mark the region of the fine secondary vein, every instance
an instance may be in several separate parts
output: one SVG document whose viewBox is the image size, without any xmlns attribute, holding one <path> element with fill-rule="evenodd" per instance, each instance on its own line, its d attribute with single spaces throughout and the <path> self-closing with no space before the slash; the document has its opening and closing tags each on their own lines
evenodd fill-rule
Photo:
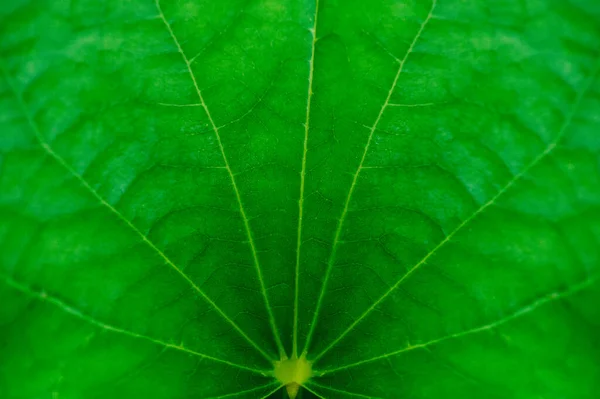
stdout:
<svg viewBox="0 0 600 399">
<path fill-rule="evenodd" d="M 315 11 L 313 19 L 313 26 L 310 30 L 312 36 L 311 55 L 309 63 L 309 72 L 307 96 L 306 116 L 304 126 L 304 131 L 303 154 L 301 170 L 300 195 L 298 204 L 299 210 L 297 233 L 296 264 L 295 269 L 295 289 L 294 302 L 293 325 L 293 341 L 292 358 L 297 358 L 298 352 L 298 329 L 299 295 L 299 278 L 300 270 L 302 235 L 303 211 L 306 169 L 308 146 L 309 131 L 310 123 L 311 100 L 313 93 L 313 84 L 314 68 L 315 50 L 317 38 L 316 34 L 318 17 L 319 0 L 315 1 Z"/>
<path fill-rule="evenodd" d="M 369 129 L 369 134 L 361 158 L 360 162 L 353 176 L 352 182 L 345 201 L 342 213 L 339 219 L 335 233 L 331 251 L 326 270 L 324 279 L 317 303 L 310 329 L 303 350 L 303 354 L 306 354 L 316 326 L 325 293 L 336 256 L 338 244 L 339 244 L 344 222 L 349 208 L 350 201 L 355 189 L 359 176 L 364 164 L 372 139 L 384 112 L 388 106 L 392 95 L 396 87 L 403 70 L 405 64 L 409 56 L 413 51 L 427 24 L 431 18 L 437 2 L 437 0 L 433 0 L 432 4 L 427 16 L 421 24 L 416 34 L 402 59 L 397 59 L 399 66 L 390 88 L 383 104 L 373 124 Z"/>
<path fill-rule="evenodd" d="M 107 324 L 87 314 L 57 298 L 48 294 L 44 291 L 36 291 L 25 285 L 18 282 L 4 274 L 0 274 L 2 281 L 14 289 L 37 300 L 48 303 L 71 315 L 99 328 L 103 330 L 125 335 L 133 338 L 142 339 L 163 347 L 166 349 L 171 349 L 176 350 L 208 360 L 227 365 L 236 368 L 267 376 L 271 374 L 271 370 L 261 370 L 245 366 L 188 349 L 181 345 L 170 343 L 141 334 L 117 327 Z"/>
<path fill-rule="evenodd" d="M 261 348 L 228 316 L 224 312 L 203 290 L 198 287 L 188 275 L 180 268 L 139 229 L 128 219 L 96 191 L 87 180 L 72 167 L 64 158 L 54 151 L 52 147 L 45 141 L 45 139 L 30 113 L 28 108 L 22 97 L 14 86 L 10 77 L 3 64 L 0 63 L 0 69 L 5 77 L 9 87 L 15 96 L 30 127 L 34 133 L 39 144 L 48 155 L 63 167 L 88 191 L 105 207 L 133 231 L 146 244 L 154 251 L 158 254 L 160 258 L 178 274 L 228 323 L 254 348 L 264 357 L 270 362 L 272 362 L 271 357 Z"/>
<path fill-rule="evenodd" d="M 566 298 L 581 291 L 597 282 L 599 278 L 589 278 L 582 282 L 571 287 L 570 289 L 561 291 L 555 291 L 545 295 L 505 317 L 490 323 L 477 327 L 418 344 L 409 345 L 404 348 L 360 361 L 342 366 L 315 372 L 316 376 L 321 376 L 335 372 L 355 367 L 394 356 L 417 349 L 425 349 L 432 345 L 448 340 L 462 337 L 486 331 L 491 331 L 513 320 L 524 316 L 551 302 Z"/>
<path fill-rule="evenodd" d="M 230 178 L 231 182 L 237 201 L 250 247 L 254 265 L 256 270 L 261 290 L 268 315 L 270 324 L 279 353 L 281 359 L 286 357 L 285 353 L 275 320 L 266 289 L 262 272 L 258 258 L 257 251 L 247 215 L 242 202 L 240 193 L 233 173 L 224 149 L 219 130 L 213 119 L 202 94 L 191 66 L 191 62 L 186 55 L 170 24 L 163 13 L 159 0 L 155 0 L 155 2 L 160 18 L 167 29 L 185 64 L 195 89 L 197 95 L 213 130 L 223 159 L 224 164 Z"/>
<path fill-rule="evenodd" d="M 308 391 L 310 392 L 318 398 L 321 399 L 328 399 L 316 391 L 310 388 L 309 384 L 304 384 L 303 387 L 304 388 Z"/>
<path fill-rule="evenodd" d="M 280 389 L 284 387 L 284 385 L 280 385 L 274 389 L 260 398 L 258 399 L 266 399 L 270 397 L 275 393 L 280 390 Z"/>
<path fill-rule="evenodd" d="M 304 387 L 308 389 L 312 393 L 316 395 L 320 398 L 323 398 L 313 390 L 312 390 L 307 387 L 311 386 L 326 390 L 333 392 L 337 394 L 345 395 L 357 398 L 370 399 L 380 399 L 382 398 L 361 394 L 347 391 L 320 384 L 313 381 L 309 381 Z"/>
<path fill-rule="evenodd" d="M 273 391 L 271 391 L 266 395 L 270 396 L 274 392 L 281 388 L 281 385 L 276 381 L 263 385 L 249 389 L 232 393 L 219 396 L 215 397 L 209 397 L 204 399 L 220 399 L 233 398 L 240 395 L 244 395 L 258 391 L 262 391 L 263 390 L 271 387 L 277 385 L 277 388 Z M 243 396 L 246 397 L 248 396 Z"/>
<path fill-rule="evenodd" d="M 412 267 L 398 280 L 345 330 L 322 351 L 317 355 L 313 361 L 315 362 L 338 343 L 342 339 L 394 291 L 410 276 L 423 265 L 440 249 L 450 242 L 455 235 L 493 204 L 532 169 L 551 153 L 555 149 L 570 125 L 585 95 L 591 87 L 600 69 L 600 58 L 590 76 L 585 83 L 582 89 L 578 92 L 575 100 L 570 110 L 554 139 L 546 146 L 544 150 L 519 172 L 515 175 L 490 199 L 476 210 L 467 218 L 462 222 L 426 255 Z"/>
<path fill-rule="evenodd" d="M 198 103 L 185 104 L 181 104 L 163 103 L 158 103 L 158 105 L 169 107 L 200 107 L 203 105 Z"/>
<path fill-rule="evenodd" d="M 393 107 L 405 107 L 409 108 L 414 107 L 426 107 L 438 105 L 439 105 L 444 103 L 437 103 L 431 102 L 429 103 L 421 103 L 407 104 L 393 103 L 389 103 L 388 106 Z"/>
</svg>

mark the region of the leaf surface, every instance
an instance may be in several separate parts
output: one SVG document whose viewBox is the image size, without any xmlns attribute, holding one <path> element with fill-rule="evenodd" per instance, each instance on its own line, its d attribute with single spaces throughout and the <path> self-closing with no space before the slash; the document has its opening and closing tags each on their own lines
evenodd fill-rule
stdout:
<svg viewBox="0 0 600 399">
<path fill-rule="evenodd" d="M 373 1 L 205 0 L 52 1 L 6 1 L 0 9 L 0 398 L 283 398 L 297 389 L 301 398 L 591 398 L 600 391 L 600 6 L 593 0 L 516 1 L 512 0 L 379 0 Z"/>
</svg>

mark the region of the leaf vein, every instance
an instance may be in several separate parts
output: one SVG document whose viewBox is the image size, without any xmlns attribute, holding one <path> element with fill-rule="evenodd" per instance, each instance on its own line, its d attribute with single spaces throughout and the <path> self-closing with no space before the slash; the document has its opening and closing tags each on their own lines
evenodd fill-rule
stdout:
<svg viewBox="0 0 600 399">
<path fill-rule="evenodd" d="M 599 59 L 592 73 L 583 87 L 579 92 L 566 118 L 553 141 L 520 172 L 517 174 L 489 200 L 481 206 L 462 222 L 426 255 L 410 269 L 360 316 L 314 359 L 314 361 L 319 359 L 342 339 L 382 302 L 405 281 L 409 277 L 417 270 L 426 263 L 428 259 L 436 253 L 439 249 L 443 247 L 459 232 L 480 214 L 493 204 L 517 182 L 542 160 L 554 150 L 573 120 L 583 98 L 592 85 L 600 68 L 600 59 Z"/>
<path fill-rule="evenodd" d="M 162 258 L 164 262 L 176 272 L 212 307 L 253 347 L 261 353 L 261 355 L 271 362 L 271 357 L 254 342 L 206 293 L 196 285 L 190 277 L 180 268 L 140 230 L 128 219 L 112 205 L 105 200 L 84 178 L 81 174 L 77 173 L 70 164 L 67 163 L 65 159 L 53 150 L 53 149 L 45 140 L 37 125 L 30 114 L 26 104 L 13 85 L 11 80 L 7 72 L 1 63 L 0 68 L 5 76 L 11 90 L 17 99 L 21 107 L 29 125 L 33 131 L 39 144 L 47 154 L 62 166 L 104 206 L 131 229 L 145 243 Z"/>
<path fill-rule="evenodd" d="M 301 258 L 300 254 L 302 241 L 302 234 L 303 212 L 306 170 L 310 122 L 311 102 L 313 91 L 313 82 L 314 70 L 315 50 L 317 38 L 316 33 L 318 20 L 319 0 L 316 0 L 314 17 L 313 26 L 310 30 L 312 36 L 311 53 L 309 64 L 309 73 L 307 95 L 306 116 L 304 126 L 303 155 L 302 159 L 300 189 L 300 195 L 298 203 L 299 211 L 297 233 L 296 260 L 295 273 L 293 328 L 293 341 L 292 358 L 296 358 L 298 353 L 298 329 L 299 295 L 300 262 Z"/>
<path fill-rule="evenodd" d="M 266 397 L 270 396 L 270 395 L 283 387 L 276 381 L 270 383 L 259 386 L 254 388 L 236 392 L 215 397 L 210 397 L 205 399 L 220 399 L 231 398 L 236 396 L 250 393 L 268 388 L 275 385 L 278 385 L 276 389 L 274 391 L 270 391 L 267 395 Z"/>
<path fill-rule="evenodd" d="M 172 349 L 187 353 L 201 358 L 259 374 L 263 376 L 270 376 L 271 370 L 261 370 L 231 362 L 208 355 L 186 348 L 182 345 L 178 345 L 170 343 L 128 330 L 107 324 L 87 314 L 57 298 L 48 294 L 44 291 L 36 291 L 27 286 L 22 284 L 3 274 L 0 274 L 3 282 L 14 289 L 35 299 L 40 301 L 49 303 L 57 307 L 66 313 L 97 327 L 103 330 L 125 335 L 133 338 L 142 339 L 163 347 L 168 349 Z"/>
<path fill-rule="evenodd" d="M 359 398 L 370 399 L 380 399 L 382 398 L 371 396 L 365 395 L 357 393 L 347 391 L 327 386 L 312 381 L 306 384 L 308 385 L 312 385 L 312 386 L 331 391 L 336 393 L 355 397 Z M 306 387 L 306 388 L 314 394 L 322 398 L 322 396 L 321 396 L 312 390 L 311 390 Z"/>
<path fill-rule="evenodd" d="M 160 5 L 160 0 L 155 0 L 155 2 L 160 18 L 166 27 L 184 62 L 198 97 L 213 130 L 223 159 L 224 164 L 230 178 L 232 186 L 238 205 L 250 246 L 254 264 L 267 311 L 271 327 L 280 357 L 285 357 L 285 353 L 277 327 L 274 316 L 268 297 L 259 261 L 256 247 L 251 230 L 249 220 L 246 213 L 236 181 L 224 149 L 220 134 L 219 129 L 213 119 L 198 85 L 196 77 L 191 67 L 191 62 L 188 58 L 183 49 L 169 22 L 164 14 Z M 262 349 L 260 353 L 264 353 Z"/>
<path fill-rule="evenodd" d="M 395 89 L 409 55 L 413 52 L 415 46 L 422 34 L 427 24 L 433 16 L 433 12 L 436 6 L 437 0 L 433 0 L 431 7 L 426 17 L 421 24 L 406 52 L 402 59 L 398 60 L 399 66 L 396 74 L 383 104 L 379 112 L 373 125 L 369 127 L 369 134 L 361 158 L 360 162 L 354 174 L 335 233 L 330 256 L 328 262 L 322 287 L 317 303 L 311 326 L 306 341 L 303 351 L 304 355 L 308 350 L 317 322 L 326 289 L 336 256 L 337 248 L 340 241 L 341 234 L 346 216 L 348 212 L 350 201 L 355 189 L 359 176 L 364 164 L 372 139 L 383 114 L 389 104 L 390 99 Z"/>
<path fill-rule="evenodd" d="M 335 372 L 359 366 L 368 363 L 384 359 L 417 349 L 425 349 L 432 345 L 451 339 L 458 338 L 481 332 L 493 330 L 513 320 L 524 316 L 551 302 L 563 299 L 575 294 L 594 284 L 598 281 L 598 277 L 591 277 L 567 290 L 559 291 L 554 291 L 541 297 L 536 300 L 505 317 L 490 323 L 477 327 L 418 344 L 410 345 L 404 348 L 384 354 L 368 359 L 342 366 L 324 370 L 319 372 L 315 372 L 316 376 L 321 376 Z"/>
</svg>

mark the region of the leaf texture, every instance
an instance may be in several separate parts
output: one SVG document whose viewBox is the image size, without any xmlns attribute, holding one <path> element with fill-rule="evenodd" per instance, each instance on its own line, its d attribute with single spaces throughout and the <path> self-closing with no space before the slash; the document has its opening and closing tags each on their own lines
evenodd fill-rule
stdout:
<svg viewBox="0 0 600 399">
<path fill-rule="evenodd" d="M 600 5 L 594 0 L 347 0 L 221 0 L 33 1 L 15 0 L 0 6 L 0 398 L 136 398 L 277 399 L 297 394 L 301 399 L 402 398 L 501 398 L 588 399 L 600 393 Z"/>
</svg>

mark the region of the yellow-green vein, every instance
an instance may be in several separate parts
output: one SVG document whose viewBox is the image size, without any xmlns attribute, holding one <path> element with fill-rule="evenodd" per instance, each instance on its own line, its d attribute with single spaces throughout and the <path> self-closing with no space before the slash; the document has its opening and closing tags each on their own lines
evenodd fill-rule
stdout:
<svg viewBox="0 0 600 399">
<path fill-rule="evenodd" d="M 319 359 L 342 339 L 383 301 L 393 292 L 410 276 L 423 265 L 441 248 L 445 246 L 454 236 L 473 220 L 493 204 L 517 182 L 542 160 L 546 157 L 554 150 L 566 131 L 570 125 L 579 107 L 584 96 L 592 85 L 600 68 L 600 62 L 598 62 L 584 86 L 577 94 L 575 101 L 557 134 L 551 143 L 522 170 L 511 178 L 494 196 L 476 210 L 467 218 L 461 223 L 418 262 L 412 267 L 397 281 L 345 330 L 314 358 L 314 362 Z"/>
<path fill-rule="evenodd" d="M 295 269 L 295 284 L 293 320 L 293 339 L 292 358 L 297 358 L 298 354 L 298 325 L 299 291 L 299 280 L 301 256 L 300 255 L 302 240 L 302 226 L 306 169 L 308 146 L 308 139 L 310 124 L 310 118 L 311 104 L 314 70 L 315 50 L 317 38 L 316 34 L 318 18 L 319 0 L 316 0 L 313 26 L 310 30 L 312 36 L 311 53 L 309 64 L 309 73 L 307 95 L 306 116 L 304 126 L 303 154 L 301 170 L 300 195 L 298 203 L 299 211 L 297 233 L 296 264 Z"/>
<path fill-rule="evenodd" d="M 126 335 L 133 338 L 145 340 L 168 349 L 176 350 L 208 360 L 227 365 L 236 368 L 259 374 L 263 376 L 270 376 L 271 370 L 261 370 L 231 362 L 185 348 L 184 346 L 166 342 L 141 334 L 110 325 L 94 318 L 86 314 L 74 307 L 43 291 L 36 291 L 27 286 L 22 284 L 3 274 L 0 274 L 2 281 L 12 288 L 38 300 L 52 304 L 66 313 L 106 331 Z"/>
<path fill-rule="evenodd" d="M 236 392 L 215 397 L 210 397 L 205 399 L 220 399 L 233 398 L 237 396 L 252 393 L 257 391 L 261 391 L 270 387 L 277 385 L 276 389 L 267 393 L 267 397 L 278 390 L 283 387 L 276 381 L 270 383 L 253 388 L 241 391 Z"/>
<path fill-rule="evenodd" d="M 492 330 L 515 319 L 522 317 L 551 302 L 562 299 L 577 293 L 597 282 L 598 278 L 589 278 L 581 283 L 575 285 L 568 290 L 556 291 L 545 295 L 505 317 L 485 325 L 466 330 L 422 343 L 410 345 L 404 348 L 350 364 L 320 371 L 315 373 L 318 377 L 335 372 L 355 367 L 394 356 L 417 349 L 424 349 L 432 345 L 451 339 L 458 338 L 477 333 Z"/>
<path fill-rule="evenodd" d="M 303 354 L 307 353 L 318 319 L 323 300 L 333 265 L 335 261 L 338 244 L 339 244 L 344 222 L 349 209 L 349 205 L 357 183 L 360 173 L 364 166 L 364 162 L 366 158 L 372 139 L 383 114 L 389 103 L 391 97 L 395 89 L 409 55 L 413 52 L 414 48 L 431 17 L 435 8 L 437 0 L 433 0 L 432 4 L 427 16 L 421 24 L 406 52 L 402 59 L 396 59 L 399 65 L 396 74 L 383 104 L 373 124 L 370 128 L 368 137 L 358 166 L 354 174 L 344 205 L 334 236 L 331 253 L 328 261 L 324 279 L 315 310 L 308 335 L 303 350 Z"/>
<path fill-rule="evenodd" d="M 162 258 L 164 262 L 176 272 L 222 317 L 253 347 L 264 357 L 270 362 L 272 361 L 271 357 L 257 344 L 230 318 L 224 312 L 204 291 L 199 288 L 183 270 L 173 263 L 167 255 L 161 250 L 141 231 L 128 219 L 112 205 L 105 200 L 84 178 L 83 176 L 75 171 L 71 165 L 66 162 L 64 158 L 54 151 L 52 147 L 46 142 L 40 130 L 30 114 L 27 106 L 22 97 L 16 89 L 13 84 L 8 73 L 2 64 L 0 64 L 0 69 L 5 77 L 9 87 L 16 98 L 29 125 L 33 131 L 39 144 L 48 155 L 63 167 L 87 190 L 104 206 L 133 231 L 145 243 Z"/>
<path fill-rule="evenodd" d="M 264 395 L 258 399 L 266 399 L 268 398 L 276 392 L 283 388 L 283 385 L 279 385 L 278 387 Z"/>
<path fill-rule="evenodd" d="M 327 391 L 327 390 L 337 394 L 345 395 L 358 398 L 367 399 L 382 399 L 380 398 L 361 394 L 347 391 L 331 387 L 316 383 L 316 382 L 312 381 L 312 382 L 306 384 L 304 387 L 312 393 L 319 397 L 324 399 L 325 397 L 318 393 L 313 389 L 310 388 L 311 386 L 322 389 Z"/>
<path fill-rule="evenodd" d="M 260 265 L 256 248 L 247 215 L 243 206 L 239 190 L 234 176 L 225 153 L 219 130 L 212 117 L 199 87 L 194 73 L 191 67 L 191 63 L 185 53 L 170 24 L 166 18 L 160 5 L 160 0 L 154 0 L 160 16 L 185 64 L 200 102 L 214 132 L 223 160 L 226 171 L 227 170 L 238 205 L 248 239 L 254 264 L 267 311 L 270 324 L 279 353 L 280 358 L 286 357 L 282 342 L 276 324 L 274 316 L 268 297 Z"/>
</svg>

